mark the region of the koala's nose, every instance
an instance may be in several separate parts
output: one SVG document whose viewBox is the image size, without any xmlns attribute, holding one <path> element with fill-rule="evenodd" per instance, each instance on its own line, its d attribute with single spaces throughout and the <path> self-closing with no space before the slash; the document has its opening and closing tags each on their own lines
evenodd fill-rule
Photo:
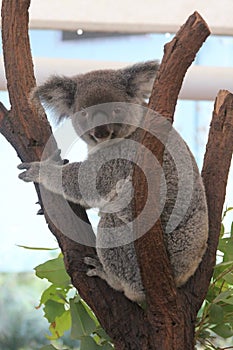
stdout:
<svg viewBox="0 0 233 350">
<path fill-rule="evenodd" d="M 107 125 L 100 125 L 102 126 L 98 126 L 94 128 L 93 136 L 97 139 L 105 139 L 109 137 L 110 135 L 110 131 Z"/>
</svg>

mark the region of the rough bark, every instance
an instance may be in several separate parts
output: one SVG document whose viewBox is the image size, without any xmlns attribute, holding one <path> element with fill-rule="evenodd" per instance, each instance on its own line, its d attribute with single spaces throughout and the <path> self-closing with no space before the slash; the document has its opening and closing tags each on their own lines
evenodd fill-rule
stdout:
<svg viewBox="0 0 233 350">
<path fill-rule="evenodd" d="M 45 115 L 41 112 L 36 111 L 29 103 L 28 97 L 31 90 L 35 85 L 35 80 L 28 36 L 28 10 L 31 0 L 23 0 L 19 2 L 14 0 L 3 0 L 2 5 L 2 34 L 5 68 L 9 95 L 11 103 L 11 110 L 7 112 L 3 105 L 0 106 L 0 131 L 12 145 L 15 149 L 20 159 L 25 162 L 40 160 L 46 142 L 51 136 L 51 129 Z M 86 267 L 82 261 L 85 256 L 95 254 L 95 250 L 90 247 L 81 245 L 71 240 L 59 231 L 47 215 L 44 208 L 45 215 L 49 228 L 56 237 L 64 255 L 65 266 L 72 280 L 73 285 L 77 288 L 80 294 L 93 310 L 108 333 L 114 340 L 117 348 L 122 349 L 140 349 L 141 338 L 145 338 L 146 343 L 148 330 L 143 323 L 144 315 L 139 306 L 129 301 L 121 294 L 113 290 L 101 279 L 93 279 L 86 276 Z M 74 212 L 84 221 L 89 222 L 85 210 L 77 205 L 72 205 Z M 59 203 L 59 196 L 51 195 L 50 200 L 55 203 Z M 94 235 L 90 225 L 89 232 L 80 233 Z M 37 191 L 40 200 L 39 186 L 36 186 Z M 58 216 L 63 214 L 59 212 L 59 205 L 57 205 Z M 54 140 L 52 147 L 56 147 Z"/>
<path fill-rule="evenodd" d="M 194 12 L 176 34 L 172 41 L 165 45 L 164 51 L 164 55 L 158 75 L 154 85 L 150 100 L 150 108 L 160 113 L 160 114 L 173 120 L 174 113 L 178 96 L 182 85 L 183 79 L 188 68 L 194 60 L 197 53 L 206 39 L 211 34 L 208 26 L 198 12 Z"/>
<path fill-rule="evenodd" d="M 160 220 L 158 220 L 152 228 L 143 236 L 135 242 L 135 246 L 140 267 L 144 286 L 146 290 L 148 307 L 147 315 L 154 327 L 159 329 L 159 335 L 155 340 L 157 343 L 156 349 L 192 349 L 194 341 L 194 322 L 190 319 L 191 311 L 175 286 L 167 254 L 163 240 L 163 234 Z M 204 40 L 207 38 L 210 33 L 208 26 L 196 11 L 180 29 L 172 41 L 165 45 L 164 56 L 157 76 L 154 85 L 151 97 L 149 103 L 149 108 L 154 110 L 173 122 L 173 116 L 178 96 L 186 71 L 193 61 Z M 147 187 L 147 181 L 141 177 L 139 172 L 135 168 L 134 181 L 136 216 L 140 213 L 144 204 L 144 199 Z M 148 132 L 142 131 L 141 143 L 154 154 L 162 166 L 163 156 L 164 146 L 161 142 Z M 143 170 L 151 168 L 151 161 L 144 156 L 142 166 Z M 151 206 L 151 213 L 148 214 L 153 216 L 157 206 L 156 201 L 157 195 Z M 153 121 L 150 122 L 149 130 L 156 130 L 156 125 L 153 127 Z M 156 191 L 159 195 L 159 178 Z M 166 138 L 167 129 L 162 138 Z M 140 233 L 140 227 L 136 228 Z"/>
<path fill-rule="evenodd" d="M 229 133 L 224 129 L 232 130 L 232 114 L 225 116 L 232 107 L 232 102 L 227 107 L 227 112 L 222 114 L 222 128 L 218 123 L 218 117 L 211 127 L 212 137 L 207 150 L 203 174 L 207 188 L 208 201 L 211 212 L 210 218 L 214 242 L 209 249 L 201 266 L 194 278 L 180 291 L 176 290 L 171 276 L 169 264 L 164 248 L 160 226 L 154 228 L 158 233 L 150 242 L 151 234 L 145 235 L 144 246 L 140 242 L 137 246 L 137 252 L 142 270 L 145 285 L 148 290 L 148 296 L 149 306 L 145 312 L 136 304 L 129 301 L 120 293 L 113 290 L 103 281 L 97 278 L 93 279 L 86 276 L 86 268 L 83 262 L 83 257 L 95 253 L 94 249 L 77 243 L 62 234 L 54 225 L 45 211 L 45 215 L 49 228 L 56 237 L 63 252 L 65 265 L 74 285 L 84 299 L 90 306 L 107 332 L 112 337 L 116 349 L 145 350 L 151 349 L 168 350 L 193 349 L 193 341 L 194 323 L 198 305 L 200 305 L 207 289 L 212 267 L 207 266 L 214 263 L 214 251 L 218 235 L 219 215 L 222 208 L 230 155 L 232 151 L 233 138 L 229 139 Z M 2 31 L 5 67 L 12 110 L 8 111 L 0 104 L 0 131 L 14 147 L 22 161 L 34 161 L 40 159 L 44 146 L 51 135 L 51 130 L 45 115 L 29 104 L 28 95 L 35 83 L 28 34 L 28 8 L 31 0 L 2 0 Z M 165 56 L 155 86 L 161 95 L 152 93 L 150 107 L 158 106 L 157 111 L 171 118 L 173 114 L 178 94 L 185 72 L 208 33 L 204 22 L 196 12 L 180 30 L 181 37 L 174 40 L 171 45 L 166 47 Z M 151 262 L 157 268 L 162 265 L 166 274 L 162 285 L 165 289 L 163 297 L 161 288 L 155 280 L 155 287 L 146 276 Z M 219 152 L 218 165 L 221 172 L 215 172 L 216 168 L 212 167 L 215 160 L 213 156 L 218 150 L 213 142 L 217 133 L 222 154 Z M 212 169 L 215 182 L 221 181 L 220 192 L 216 194 L 208 183 L 209 178 L 213 180 Z M 88 222 L 85 210 L 79 206 L 72 205 L 74 212 L 85 221 Z M 179 66 L 174 69 L 176 80 L 171 82 L 171 72 L 174 67 L 174 63 L 179 61 Z M 83 227 L 79 227 L 80 234 L 87 234 L 92 240 L 93 234 L 90 226 L 88 232 L 83 232 Z M 218 206 L 211 205 L 211 198 L 220 199 Z M 197 278 L 201 276 L 204 286 L 199 286 Z M 159 148 L 158 157 L 162 159 L 163 148 Z M 227 163 L 221 155 L 228 153 Z M 57 147 L 53 139 L 50 147 Z M 145 145 L 150 142 L 145 134 Z M 50 200 L 55 201 L 54 195 L 51 194 Z M 148 260 L 148 252 L 153 255 Z M 169 95 L 169 91 L 173 91 L 173 96 Z M 232 95 L 226 98 L 232 101 Z M 141 259 L 146 258 L 145 265 Z M 154 277 L 149 273 L 154 283 Z M 158 300 L 156 292 L 158 286 Z M 196 293 L 192 294 L 192 287 Z M 194 309 L 190 307 L 194 302 Z M 60 201 L 57 195 L 56 202 Z M 39 198 L 40 194 L 37 187 Z"/>
<path fill-rule="evenodd" d="M 202 175 L 206 192 L 209 216 L 209 231 L 208 248 L 204 257 L 195 275 L 189 281 L 185 288 L 184 292 L 192 296 L 193 313 L 197 312 L 201 305 L 205 297 L 212 274 L 215 263 L 216 251 L 218 243 L 220 231 L 222 213 L 225 197 L 227 181 L 229 171 L 233 152 L 233 94 L 225 90 L 220 90 L 216 98 L 212 118 L 202 171 Z"/>
</svg>

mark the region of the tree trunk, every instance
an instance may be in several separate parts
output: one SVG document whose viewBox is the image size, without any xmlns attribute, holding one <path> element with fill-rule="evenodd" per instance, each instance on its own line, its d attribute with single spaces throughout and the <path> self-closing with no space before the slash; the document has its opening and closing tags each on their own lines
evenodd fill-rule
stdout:
<svg viewBox="0 0 233 350">
<path fill-rule="evenodd" d="M 233 95 L 225 92 L 220 94 L 216 101 L 203 170 L 203 177 L 206 189 L 209 211 L 210 231 L 209 246 L 202 263 L 193 277 L 181 289 L 176 289 L 172 276 L 168 258 L 163 241 L 163 234 L 159 220 L 146 235 L 136 241 L 135 245 L 147 297 L 147 309 L 143 310 L 135 303 L 131 302 L 120 293 L 113 290 L 102 280 L 97 278 L 93 279 L 86 276 L 86 268 L 83 262 L 84 256 L 96 254 L 94 249 L 77 243 L 65 236 L 58 230 L 44 210 L 49 229 L 56 237 L 64 255 L 65 265 L 74 285 L 78 290 L 82 298 L 88 303 L 115 344 L 115 349 L 122 350 L 183 350 L 194 350 L 194 327 L 197 312 L 205 297 L 214 264 L 227 178 L 233 147 Z M 28 10 L 31 0 L 2 0 L 2 31 L 5 68 L 12 110 L 8 111 L 0 104 L 0 131 L 14 147 L 22 161 L 31 162 L 41 158 L 44 146 L 51 135 L 51 129 L 44 114 L 29 104 L 28 96 L 35 83 L 28 34 Z M 164 58 L 152 93 L 149 106 L 172 120 L 178 95 L 185 73 L 203 42 L 209 34 L 209 29 L 199 14 L 195 12 L 182 27 L 172 42 L 166 45 Z M 142 143 L 156 153 L 158 159 L 162 162 L 163 146 L 151 140 L 148 134 L 142 133 Z M 144 183 L 136 172 L 134 178 L 136 197 L 136 210 L 140 210 Z M 90 224 L 88 228 L 82 226 L 78 227 L 79 234 L 93 241 L 94 235 Z M 74 212 L 84 221 L 89 223 L 85 210 L 80 206 L 71 204 Z M 60 197 L 48 192 L 49 200 L 58 202 Z M 56 143 L 52 138 L 51 147 L 56 149 Z M 219 184 L 218 189 L 212 186 L 213 181 Z M 64 217 L 65 222 L 69 223 L 69 217 Z M 39 189 L 35 187 L 41 202 Z"/>
</svg>

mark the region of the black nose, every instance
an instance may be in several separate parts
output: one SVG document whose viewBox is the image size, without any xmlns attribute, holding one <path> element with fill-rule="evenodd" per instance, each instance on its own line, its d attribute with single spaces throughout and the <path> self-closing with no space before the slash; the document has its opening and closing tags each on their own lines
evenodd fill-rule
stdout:
<svg viewBox="0 0 233 350">
<path fill-rule="evenodd" d="M 95 127 L 94 132 L 94 137 L 98 139 L 103 139 L 109 137 L 110 133 L 109 129 L 107 125 L 101 125 L 103 126 L 99 126 Z"/>
</svg>

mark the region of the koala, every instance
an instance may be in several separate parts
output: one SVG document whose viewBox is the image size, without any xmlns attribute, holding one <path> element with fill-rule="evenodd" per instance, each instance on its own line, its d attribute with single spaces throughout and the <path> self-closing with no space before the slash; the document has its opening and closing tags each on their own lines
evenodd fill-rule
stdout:
<svg viewBox="0 0 233 350">
<path fill-rule="evenodd" d="M 88 157 L 82 162 L 60 164 L 57 160 L 58 152 L 42 162 L 22 163 L 18 169 L 26 169 L 18 177 L 26 182 L 38 182 L 47 189 L 62 196 L 67 200 L 81 205 L 87 208 L 94 207 L 98 208 L 100 217 L 96 239 L 97 257 L 86 257 L 87 275 L 91 277 L 97 276 L 103 279 L 113 288 L 124 293 L 126 297 L 135 302 L 142 302 L 145 298 L 145 292 L 142 282 L 134 246 L 134 224 L 133 203 L 134 191 L 132 183 L 132 177 L 137 158 L 140 128 L 148 112 L 147 103 L 159 65 L 156 60 L 132 65 L 123 69 L 113 70 L 99 70 L 72 77 L 53 76 L 41 86 L 35 88 L 32 93 L 32 100 L 36 103 L 40 100 L 45 107 L 52 110 L 58 122 L 66 118 L 71 118 L 75 132 L 88 144 Z M 163 202 L 158 198 L 161 222 L 164 234 L 164 240 L 176 284 L 179 288 L 194 274 L 206 250 L 208 234 L 208 213 L 203 183 L 193 156 L 179 134 L 174 131 L 170 141 L 166 143 L 163 159 L 163 173 L 160 191 Z M 150 171 L 150 183 L 156 182 L 156 174 Z M 148 186 L 148 192 L 145 196 L 151 193 Z M 179 158 L 177 167 L 176 157 Z M 62 181 L 59 179 L 62 172 Z"/>
</svg>

